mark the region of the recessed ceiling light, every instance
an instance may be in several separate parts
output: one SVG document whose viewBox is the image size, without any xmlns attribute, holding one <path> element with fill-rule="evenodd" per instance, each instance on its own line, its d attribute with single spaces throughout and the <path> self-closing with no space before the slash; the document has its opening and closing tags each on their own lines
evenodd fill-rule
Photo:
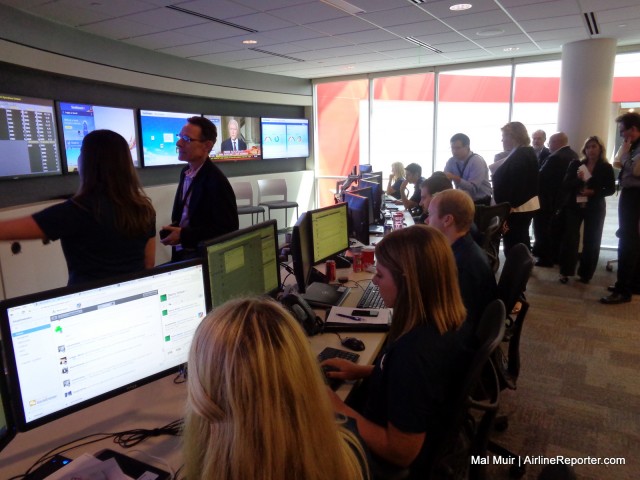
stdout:
<svg viewBox="0 0 640 480">
<path fill-rule="evenodd" d="M 519 47 L 506 47 L 502 50 L 505 52 L 513 52 L 519 50 Z"/>
<path fill-rule="evenodd" d="M 455 4 L 449 7 L 450 10 L 453 11 L 462 11 L 467 10 L 472 8 L 472 4 L 464 3 L 460 3 L 462 4 Z"/>
<path fill-rule="evenodd" d="M 619 23 L 618 28 L 623 28 L 627 27 L 627 24 L 620 24 Z"/>
<path fill-rule="evenodd" d="M 258 41 L 249 39 L 247 40 L 243 40 L 242 43 L 245 44 L 257 44 L 257 42 Z"/>
<path fill-rule="evenodd" d="M 352 65 L 349 65 L 342 68 L 349 70 L 356 68 Z"/>
<path fill-rule="evenodd" d="M 476 32 L 476 35 L 482 37 L 488 37 L 500 35 L 506 32 L 502 29 L 498 28 L 487 28 Z"/>
</svg>

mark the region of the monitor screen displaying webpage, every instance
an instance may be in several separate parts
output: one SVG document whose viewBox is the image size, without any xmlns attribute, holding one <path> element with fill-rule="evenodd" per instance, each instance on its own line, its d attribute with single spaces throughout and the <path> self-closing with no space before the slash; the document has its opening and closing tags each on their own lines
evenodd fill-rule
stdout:
<svg viewBox="0 0 640 480">
<path fill-rule="evenodd" d="M 186 164 L 178 159 L 178 154 L 176 150 L 177 135 L 187 122 L 187 118 L 201 115 L 192 113 L 160 112 L 162 111 L 140 110 L 141 137 L 144 167 L 180 164 Z"/>
<path fill-rule="evenodd" d="M 135 109 L 127 108 L 118 108 L 77 103 L 59 102 L 59 108 L 64 142 L 63 144 L 68 172 L 76 172 L 78 167 L 78 160 L 83 139 L 90 131 L 104 129 L 111 130 L 121 135 L 128 142 L 134 166 L 139 167 L 138 144 Z"/>
<path fill-rule="evenodd" d="M 27 430 L 133 388 L 173 371 L 186 362 L 193 334 L 207 312 L 208 297 L 202 262 L 198 260 L 164 266 L 87 287 L 68 287 L 3 301 L 0 305 L 2 333 L 16 408 L 16 420 L 20 430 Z"/>
<path fill-rule="evenodd" d="M 207 264 L 212 306 L 215 307 L 234 297 L 250 295 L 275 295 L 278 291 L 281 283 L 276 224 L 276 219 L 265 222 L 233 232 L 203 243 L 202 247 Z"/>
<path fill-rule="evenodd" d="M 305 158 L 309 156 L 309 128 L 308 119 L 261 118 L 262 134 L 263 158 L 267 159 L 282 158 Z"/>
<path fill-rule="evenodd" d="M 58 175 L 62 173 L 61 163 L 54 110 L 54 105 L 52 100 L 24 97 L 18 95 L 0 94 L 0 178 Z"/>
</svg>

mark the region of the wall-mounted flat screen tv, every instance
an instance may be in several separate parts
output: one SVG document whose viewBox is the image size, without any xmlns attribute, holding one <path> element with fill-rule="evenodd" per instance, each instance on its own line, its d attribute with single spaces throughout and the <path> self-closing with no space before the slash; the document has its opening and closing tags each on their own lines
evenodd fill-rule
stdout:
<svg viewBox="0 0 640 480">
<path fill-rule="evenodd" d="M 263 159 L 286 158 L 305 158 L 309 156 L 309 125 L 307 119 L 261 118 L 262 131 Z"/>
<path fill-rule="evenodd" d="M 68 172 L 77 171 L 79 154 L 84 136 L 93 130 L 106 129 L 119 133 L 128 142 L 134 166 L 140 167 L 135 110 L 130 108 L 119 108 L 78 103 L 59 102 L 58 106 L 60 114 L 62 132 L 64 141 L 63 148 Z"/>
<path fill-rule="evenodd" d="M 145 167 L 171 165 L 184 163 L 179 160 L 176 150 L 177 134 L 179 134 L 182 128 L 187 122 L 187 118 L 194 116 L 199 116 L 201 114 L 168 112 L 145 110 L 140 110 L 141 137 L 143 157 L 143 164 Z"/>
<path fill-rule="evenodd" d="M 205 115 L 205 117 L 211 120 L 216 126 L 218 130 L 218 138 L 210 156 L 213 161 L 233 161 L 256 160 L 262 159 L 262 154 L 260 140 L 260 119 L 256 117 L 226 116 Z"/>
<path fill-rule="evenodd" d="M 8 94 L 0 94 L 0 178 L 11 178 L 50 175 L 57 175 L 62 173 L 54 110 L 54 101 Z"/>
</svg>

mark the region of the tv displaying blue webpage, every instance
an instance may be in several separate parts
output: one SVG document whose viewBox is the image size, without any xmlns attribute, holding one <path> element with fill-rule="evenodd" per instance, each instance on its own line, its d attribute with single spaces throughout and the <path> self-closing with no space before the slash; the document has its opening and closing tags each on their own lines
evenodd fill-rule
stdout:
<svg viewBox="0 0 640 480">
<path fill-rule="evenodd" d="M 235 161 L 258 160 L 262 159 L 262 151 L 260 141 L 260 122 L 259 118 L 253 117 L 229 116 L 205 115 L 205 117 L 211 120 L 217 128 L 218 133 L 218 137 L 213 149 L 210 154 L 210 158 L 215 161 Z"/>
<path fill-rule="evenodd" d="M 24 177 L 50 175 L 57 175 L 62 173 L 61 163 L 54 110 L 54 104 L 52 100 L 43 99 L 6 94 L 0 94 L 0 178 Z"/>
<path fill-rule="evenodd" d="M 263 159 L 286 158 L 305 158 L 309 156 L 309 127 L 307 119 L 261 118 L 263 154 Z"/>
<path fill-rule="evenodd" d="M 159 111 L 142 110 L 140 112 L 141 135 L 143 156 L 143 163 L 145 167 L 183 164 L 185 163 L 178 160 L 178 155 L 176 150 L 177 134 L 179 134 L 182 128 L 187 122 L 187 118 L 194 116 L 200 116 L 200 114 L 190 113 L 163 112 Z"/>
<path fill-rule="evenodd" d="M 66 162 L 68 172 L 76 172 L 78 167 L 78 160 L 83 139 L 92 130 L 106 129 L 119 133 L 128 142 L 134 166 L 139 167 L 138 142 L 135 111 L 130 108 L 120 108 L 76 103 L 58 102 L 63 136 Z"/>
<path fill-rule="evenodd" d="M 198 260 L 163 266 L 111 280 L 42 292 L 0 302 L 0 328 L 5 348 L 18 427 L 22 432 L 136 387 L 173 371 L 186 362 L 194 331 L 207 313 L 209 295 L 202 262 Z"/>
</svg>

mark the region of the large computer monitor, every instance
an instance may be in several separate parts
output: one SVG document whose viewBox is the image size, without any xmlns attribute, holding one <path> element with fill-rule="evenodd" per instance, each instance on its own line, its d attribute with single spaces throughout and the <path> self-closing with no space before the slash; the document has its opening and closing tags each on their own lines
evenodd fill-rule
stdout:
<svg viewBox="0 0 640 480">
<path fill-rule="evenodd" d="M 62 173 L 61 158 L 59 150 L 53 101 L 39 98 L 23 97 L 18 95 L 0 94 L 0 178 L 26 177 L 33 176 L 56 175 Z"/>
<path fill-rule="evenodd" d="M 208 310 L 208 289 L 201 259 L 154 268 L 138 273 L 90 284 L 47 291 L 2 301 L 0 305 L 0 328 L 5 348 L 18 429 L 25 431 L 131 389 L 179 369 L 187 360 L 193 334 Z"/>
<path fill-rule="evenodd" d="M 348 206 L 349 236 L 357 240 L 365 245 L 369 245 L 369 224 L 370 226 L 369 218 L 371 210 L 369 198 L 351 192 L 345 192 L 344 199 Z"/>
<path fill-rule="evenodd" d="M 120 108 L 77 103 L 58 102 L 58 107 L 60 114 L 63 138 L 63 151 L 65 155 L 67 171 L 73 172 L 78 170 L 78 160 L 83 139 L 91 130 L 106 129 L 119 133 L 128 142 L 134 166 L 140 167 L 138 151 L 138 139 L 135 110 L 131 108 Z"/>
<path fill-rule="evenodd" d="M 311 240 L 311 230 L 310 219 L 305 212 L 299 216 L 293 228 L 290 249 L 294 272 L 299 292 L 304 293 L 307 286 L 311 283 L 310 279 L 313 268 L 313 258 Z"/>
<path fill-rule="evenodd" d="M 370 187 L 354 188 L 347 191 L 353 194 L 362 196 L 366 197 L 369 201 L 368 202 L 368 209 L 369 207 L 368 216 L 368 223 L 371 224 L 375 223 L 374 208 L 374 195 L 373 188 L 369 186 Z M 346 199 L 343 200 L 346 201 Z"/>
<path fill-rule="evenodd" d="M 372 224 L 374 223 L 379 224 L 382 220 L 381 214 L 382 202 L 382 198 L 383 194 L 382 183 L 372 179 L 371 177 L 361 179 L 359 183 L 359 188 L 371 188 L 372 192 L 371 196 L 373 201 L 372 204 L 372 209 L 373 219 Z"/>
<path fill-rule="evenodd" d="M 257 160 L 262 159 L 260 118 L 256 117 L 236 116 L 204 115 L 216 125 L 218 131 L 218 138 L 210 154 L 210 158 L 215 161 L 234 161 Z M 232 133 L 235 133 L 236 140 L 235 149 L 233 146 Z"/>
<path fill-rule="evenodd" d="M 305 158 L 309 156 L 309 123 L 307 119 L 261 118 L 263 156 L 264 159 L 284 158 Z"/>
<path fill-rule="evenodd" d="M 201 248 L 206 259 L 210 288 L 211 305 L 215 307 L 234 297 L 250 295 L 276 295 L 281 285 L 276 220 L 269 221 L 230 233 L 202 243 Z"/>
<path fill-rule="evenodd" d="M 8 388 L 6 380 L 5 370 L 1 351 L 0 354 L 0 452 L 16 436 L 16 428 L 12 412 Z"/>
<path fill-rule="evenodd" d="M 146 110 L 140 110 L 140 119 L 141 137 L 144 167 L 180 164 L 186 163 L 178 160 L 178 154 L 176 150 L 177 136 L 186 123 L 188 118 L 194 116 L 200 116 L 200 114 L 188 113 L 167 112 Z"/>
<path fill-rule="evenodd" d="M 342 253 L 349 248 L 347 203 L 339 203 L 331 206 L 309 211 L 306 213 L 310 218 L 312 241 L 313 263 L 316 264 Z"/>
</svg>

